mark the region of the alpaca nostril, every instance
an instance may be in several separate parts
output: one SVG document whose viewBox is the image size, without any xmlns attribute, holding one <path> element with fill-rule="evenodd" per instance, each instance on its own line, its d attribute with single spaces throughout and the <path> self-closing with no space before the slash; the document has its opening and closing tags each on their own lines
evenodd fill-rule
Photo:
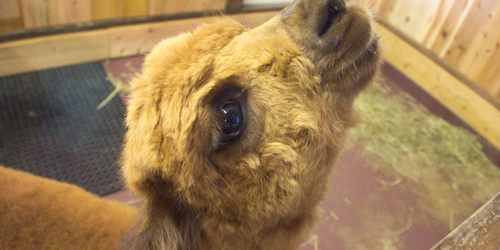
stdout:
<svg viewBox="0 0 500 250">
<path fill-rule="evenodd" d="M 338 18 L 344 13 L 346 12 L 346 8 L 345 3 L 343 0 L 328 0 L 327 5 L 327 18 L 323 26 L 320 30 L 319 35 L 321 36 L 329 30 L 333 24 L 334 20 Z"/>
<path fill-rule="evenodd" d="M 334 18 L 339 15 L 340 15 L 345 12 L 346 12 L 346 8 L 345 4 L 343 0 L 329 0 L 328 3 L 328 13 L 330 17 Z"/>
</svg>

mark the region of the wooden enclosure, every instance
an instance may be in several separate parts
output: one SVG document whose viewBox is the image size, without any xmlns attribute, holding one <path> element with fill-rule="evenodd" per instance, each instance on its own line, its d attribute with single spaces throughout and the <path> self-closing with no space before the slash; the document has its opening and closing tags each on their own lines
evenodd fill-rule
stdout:
<svg viewBox="0 0 500 250">
<path fill-rule="evenodd" d="M 500 1 L 494 0 L 373 0 L 372 7 L 381 18 L 426 48 L 433 52 L 442 59 L 476 82 L 498 98 L 500 98 Z"/>
<path fill-rule="evenodd" d="M 155 15 L 170 14 L 186 12 L 194 12 L 210 10 L 221 10 L 225 8 L 227 0 L 184 0 L 180 1 L 176 0 L 107 0 L 103 1 L 99 0 L 2 0 L 0 3 L 0 33 L 15 31 L 31 28 L 40 27 L 45 27 L 51 25 L 62 25 L 75 23 L 109 19 Z"/>
</svg>

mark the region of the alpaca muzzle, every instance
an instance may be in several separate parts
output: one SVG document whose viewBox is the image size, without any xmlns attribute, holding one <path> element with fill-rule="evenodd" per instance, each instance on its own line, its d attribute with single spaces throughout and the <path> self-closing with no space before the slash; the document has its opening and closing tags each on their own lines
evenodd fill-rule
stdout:
<svg viewBox="0 0 500 250">
<path fill-rule="evenodd" d="M 283 26 L 287 31 L 292 41 L 301 47 L 306 56 L 313 62 L 320 73 L 325 82 L 342 78 L 341 73 L 350 67 L 358 67 L 358 65 L 373 65 L 377 63 L 366 63 L 359 61 L 375 62 L 379 60 L 378 52 L 378 39 L 373 27 L 372 15 L 362 6 L 355 4 L 347 3 L 343 0 L 297 0 L 280 13 L 281 22 Z"/>
</svg>

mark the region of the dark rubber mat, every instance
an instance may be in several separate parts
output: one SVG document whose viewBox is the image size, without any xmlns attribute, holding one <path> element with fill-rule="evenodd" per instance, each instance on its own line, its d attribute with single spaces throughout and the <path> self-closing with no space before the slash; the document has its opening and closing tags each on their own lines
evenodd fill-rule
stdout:
<svg viewBox="0 0 500 250">
<path fill-rule="evenodd" d="M 0 164 L 46 177 L 75 184 L 93 193 L 100 195 L 108 194 L 121 188 L 118 162 L 124 131 L 123 123 L 125 107 L 120 98 L 115 98 L 99 111 L 95 108 L 112 92 L 112 85 L 105 80 L 106 74 L 100 63 L 84 64 L 0 78 Z"/>
</svg>

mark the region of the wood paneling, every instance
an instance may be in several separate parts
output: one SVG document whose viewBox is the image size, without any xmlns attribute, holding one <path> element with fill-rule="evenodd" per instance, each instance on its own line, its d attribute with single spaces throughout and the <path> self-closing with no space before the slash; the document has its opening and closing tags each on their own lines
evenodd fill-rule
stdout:
<svg viewBox="0 0 500 250">
<path fill-rule="evenodd" d="M 451 46 L 444 57 L 446 61 L 450 62 L 460 70 L 473 79 L 477 79 L 478 75 L 488 60 L 490 55 L 491 46 L 494 45 L 494 40 L 498 37 L 500 29 L 498 27 L 499 23 L 492 18 L 494 12 L 500 10 L 500 1 L 482 0 L 475 1 L 456 36 Z"/>
<path fill-rule="evenodd" d="M 43 27 L 48 25 L 48 0 L 20 0 L 21 4 L 22 14 L 25 27 L 26 28 Z"/>
<path fill-rule="evenodd" d="M 5 19 L 10 19 L 17 18 L 21 16 L 20 8 L 18 0 L 3 0 L 1 1 L 0 2 L 0 20 Z"/>
<path fill-rule="evenodd" d="M 20 0 L 24 24 L 25 28 L 44 27 L 50 25 L 54 25 L 67 24 L 88 21 L 92 20 L 91 15 L 90 0 Z"/>
<path fill-rule="evenodd" d="M 411 34 L 412 38 L 420 42 L 424 39 L 426 34 L 433 23 L 439 6 L 439 1 L 431 0 L 422 0 L 418 1 L 412 0 L 398 0 L 395 4 L 393 9 L 387 14 L 387 21 L 392 24 L 401 31 L 407 34 Z"/>
<path fill-rule="evenodd" d="M 430 49 L 432 45 L 436 43 L 437 39 L 441 37 L 446 38 L 446 33 L 443 37 L 442 30 L 448 17 L 454 6 L 458 6 L 460 2 L 466 2 L 463 0 L 444 0 L 440 2 L 440 3 L 435 15 L 434 21 L 430 27 L 430 28 L 422 42 L 422 43 L 426 48 Z"/>
<path fill-rule="evenodd" d="M 11 31 L 14 26 L 17 31 L 20 22 L 26 29 L 32 28 L 45 27 L 51 25 L 69 24 L 88 21 L 131 17 L 166 14 L 170 14 L 190 12 L 197 12 L 211 10 L 220 11 L 224 10 L 229 0 L 185 0 L 181 1 L 175 0 L 107 0 L 103 1 L 97 0 L 0 0 L 0 33 Z"/>
<path fill-rule="evenodd" d="M 416 83 L 450 110 L 476 130 L 498 148 L 500 148 L 500 110 L 498 109 L 447 71 L 442 69 L 438 64 L 383 26 L 377 24 L 377 29 L 384 45 L 385 50 L 384 57 L 388 62 Z"/>
<path fill-rule="evenodd" d="M 497 42 L 494 47 L 492 55 L 489 60 L 486 64 L 486 66 L 483 70 L 478 79 L 478 81 L 486 84 L 486 89 L 492 93 L 496 93 L 497 98 L 500 98 L 500 63 L 498 62 L 500 57 L 500 42 Z"/>
<path fill-rule="evenodd" d="M 48 0 L 48 21 L 49 25 L 54 25 L 76 23 L 81 22 L 92 21 L 91 8 L 91 0 Z"/>
<path fill-rule="evenodd" d="M 104 1 L 100 0 L 92 0 L 92 16 L 93 20 L 97 20 L 117 18 L 128 17 L 140 16 L 144 16 L 148 15 L 149 4 L 149 0 L 108 0 Z"/>
<path fill-rule="evenodd" d="M 442 25 L 435 27 L 433 31 L 428 34 L 432 36 L 437 32 L 437 37 L 430 37 L 425 47 L 429 48 L 442 58 L 445 56 L 453 41 L 464 21 L 467 13 L 468 13 L 474 1 L 475 0 L 456 0 L 452 2 L 451 7 L 446 16 L 443 12 L 443 18 L 444 20 Z"/>
<path fill-rule="evenodd" d="M 149 0 L 149 15 L 170 14 L 188 12 L 202 11 L 211 10 L 223 10 L 226 5 L 226 0 L 181 0 L 183 1 L 175 0 Z"/>
<path fill-rule="evenodd" d="M 18 0 L 2 0 L 0 3 L 0 33 L 10 32 L 23 29 L 24 26 L 21 14 L 20 5 Z"/>
<path fill-rule="evenodd" d="M 500 1 L 494 0 L 375 0 L 372 5 L 381 18 L 411 38 L 432 51 L 442 59 L 457 69 L 463 74 L 480 85 L 494 95 L 500 96 L 500 28 Z"/>
</svg>

